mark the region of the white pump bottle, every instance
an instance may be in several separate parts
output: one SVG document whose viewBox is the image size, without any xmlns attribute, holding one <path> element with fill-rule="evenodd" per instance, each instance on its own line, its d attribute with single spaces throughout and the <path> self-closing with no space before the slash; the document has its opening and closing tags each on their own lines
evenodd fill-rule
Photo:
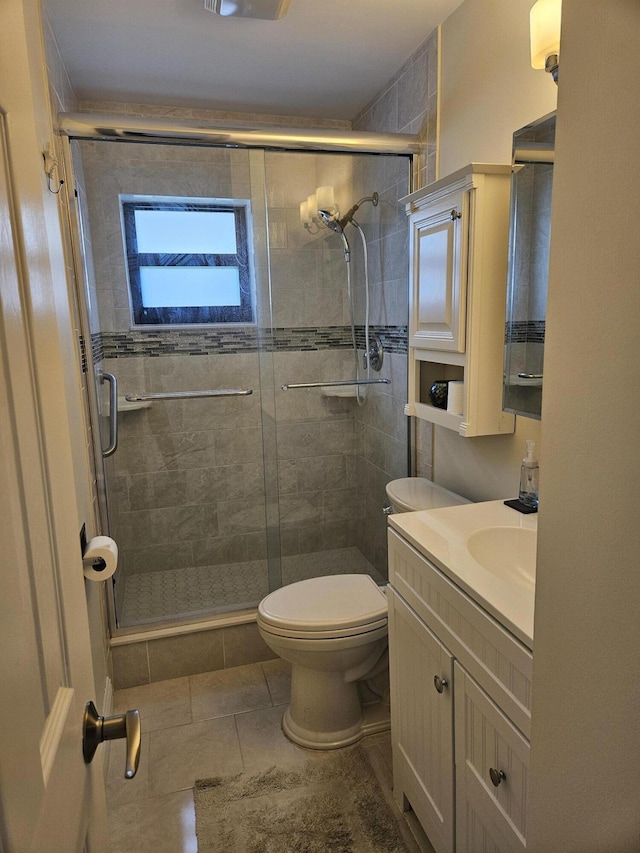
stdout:
<svg viewBox="0 0 640 853">
<path fill-rule="evenodd" d="M 539 497 L 539 466 L 534 454 L 535 450 L 535 442 L 530 440 L 526 440 L 526 455 L 522 462 L 521 468 L 519 494 L 519 499 L 521 503 L 529 507 L 538 507 Z"/>
</svg>

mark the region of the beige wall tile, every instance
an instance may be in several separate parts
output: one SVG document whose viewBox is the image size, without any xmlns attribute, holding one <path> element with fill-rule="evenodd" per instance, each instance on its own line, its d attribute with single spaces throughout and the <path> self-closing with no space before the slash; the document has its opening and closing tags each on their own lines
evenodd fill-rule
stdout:
<svg viewBox="0 0 640 853">
<path fill-rule="evenodd" d="M 224 662 L 226 668 L 272 659 L 276 657 L 275 653 L 266 645 L 259 634 L 256 623 L 249 623 L 242 625 L 232 626 L 223 629 L 224 641 Z"/>
<path fill-rule="evenodd" d="M 217 629 L 148 641 L 149 655 L 150 681 L 157 681 L 224 668 L 224 661 L 222 632 Z"/>
</svg>

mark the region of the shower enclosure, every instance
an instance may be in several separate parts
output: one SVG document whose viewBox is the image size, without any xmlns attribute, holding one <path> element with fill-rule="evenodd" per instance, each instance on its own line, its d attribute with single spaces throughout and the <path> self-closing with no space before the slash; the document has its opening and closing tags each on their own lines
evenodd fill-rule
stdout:
<svg viewBox="0 0 640 853">
<path fill-rule="evenodd" d="M 406 222 L 397 200 L 410 191 L 411 154 L 274 150 L 177 142 L 76 138 L 69 134 L 81 234 L 86 322 L 97 389 L 96 419 L 101 445 L 96 454 L 103 527 L 119 544 L 120 563 L 113 589 L 113 628 L 124 632 L 252 609 L 268 591 L 300 579 L 332 573 L 365 572 L 381 583 L 386 580 L 385 523 L 381 512 L 386 481 L 407 474 L 407 428 L 404 416 L 407 295 Z M 351 251 L 346 265 L 343 238 L 312 209 L 317 187 L 332 187 L 336 216 L 344 215 L 360 199 L 377 193 L 378 205 L 362 204 L 355 224 L 343 223 Z M 201 307 L 208 297 L 189 296 L 191 276 L 227 294 L 204 322 Z M 362 362 L 367 337 L 380 339 L 383 350 L 381 371 L 365 370 Z M 209 226 L 220 232 L 224 216 L 231 216 L 231 248 L 209 247 Z M 362 369 L 356 373 L 353 340 Z M 193 222 L 206 223 L 201 237 Z"/>
</svg>

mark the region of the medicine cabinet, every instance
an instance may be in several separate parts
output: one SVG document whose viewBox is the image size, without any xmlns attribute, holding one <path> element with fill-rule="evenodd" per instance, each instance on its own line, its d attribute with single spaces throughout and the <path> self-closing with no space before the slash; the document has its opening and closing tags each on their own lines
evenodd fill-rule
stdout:
<svg viewBox="0 0 640 853">
<path fill-rule="evenodd" d="M 539 419 L 541 414 L 545 328 L 551 223 L 551 207 L 556 117 L 554 113 L 517 131 L 513 137 L 506 322 L 503 409 L 509 412 Z"/>
</svg>

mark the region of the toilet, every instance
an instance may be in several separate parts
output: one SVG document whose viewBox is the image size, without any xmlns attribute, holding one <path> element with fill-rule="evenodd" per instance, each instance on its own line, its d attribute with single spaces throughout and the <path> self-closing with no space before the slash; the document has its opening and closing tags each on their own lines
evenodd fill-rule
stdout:
<svg viewBox="0 0 640 853">
<path fill-rule="evenodd" d="M 388 720 L 365 723 L 359 685 L 371 682 L 388 668 L 387 633 L 387 600 L 384 592 L 368 574 L 346 574 L 317 577 L 283 586 L 266 596 L 259 604 L 257 618 L 259 633 L 271 650 L 291 664 L 291 698 L 282 720 L 282 728 L 289 739 L 304 747 L 325 750 L 343 747 L 356 742 L 365 735 L 389 728 Z M 408 511 L 469 502 L 465 499 L 422 478 L 403 478 L 387 485 L 387 495 L 395 512 Z"/>
<path fill-rule="evenodd" d="M 387 513 L 391 512 L 395 513 L 425 510 L 470 503 L 467 499 L 425 478 L 417 477 L 407 477 L 394 480 L 388 483 L 386 487 L 386 493 L 391 508 L 384 508 Z"/>
</svg>

